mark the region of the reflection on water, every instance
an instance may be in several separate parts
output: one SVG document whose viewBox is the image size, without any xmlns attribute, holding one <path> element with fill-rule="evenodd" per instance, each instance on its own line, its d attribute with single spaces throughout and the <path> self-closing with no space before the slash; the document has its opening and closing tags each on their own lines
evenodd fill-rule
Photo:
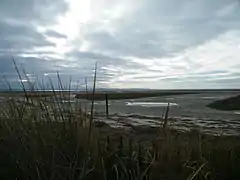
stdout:
<svg viewBox="0 0 240 180">
<path fill-rule="evenodd" d="M 65 103 L 75 103 L 77 101 L 73 100 L 63 100 L 60 102 Z"/>
<path fill-rule="evenodd" d="M 145 98 L 126 100 L 110 101 L 108 102 L 112 104 L 109 107 L 110 116 L 112 121 L 118 122 L 117 125 L 125 126 L 128 124 L 135 126 L 137 125 L 158 126 L 162 123 L 162 118 L 166 111 L 166 107 L 170 102 L 169 121 L 172 127 L 181 130 L 200 129 L 205 132 L 216 134 L 236 134 L 240 135 L 240 111 L 221 111 L 209 108 L 207 105 L 212 102 L 220 99 L 224 99 L 229 97 L 238 95 L 239 93 L 226 92 L 220 93 L 205 93 L 197 94 L 179 95 L 165 96 L 150 98 Z M 95 111 L 99 113 L 105 114 L 105 103 L 95 106 Z"/>
<path fill-rule="evenodd" d="M 125 126 L 130 125 L 135 126 L 139 125 L 156 126 L 161 126 L 168 102 L 170 106 L 169 115 L 169 122 L 171 127 L 181 130 L 188 130 L 194 128 L 198 128 L 205 132 L 213 133 L 234 134 L 240 135 L 240 111 L 220 111 L 206 107 L 206 105 L 214 101 L 227 98 L 231 96 L 235 96 L 240 93 L 204 93 L 198 94 L 178 95 L 155 97 L 135 99 L 119 100 L 109 100 L 109 118 L 105 118 L 106 106 L 105 101 L 94 101 L 95 118 L 101 119 L 114 127 Z M 80 106 L 89 110 L 91 106 L 91 101 L 71 97 L 66 99 L 61 99 L 58 103 L 67 107 L 75 105 L 76 101 Z M 9 98 L 0 97 L 0 109 L 2 105 L 2 102 L 8 102 Z M 48 98 L 45 103 L 52 103 L 57 102 L 52 98 Z M 24 102 L 25 98 L 18 98 L 17 101 Z"/>
<path fill-rule="evenodd" d="M 216 97 L 202 97 L 202 99 L 219 99 Z"/>
<path fill-rule="evenodd" d="M 169 106 L 175 106 L 179 105 L 176 103 L 172 103 L 158 102 L 127 102 L 126 105 L 129 106 L 135 106 L 150 107 L 167 107 L 169 103 Z"/>
</svg>

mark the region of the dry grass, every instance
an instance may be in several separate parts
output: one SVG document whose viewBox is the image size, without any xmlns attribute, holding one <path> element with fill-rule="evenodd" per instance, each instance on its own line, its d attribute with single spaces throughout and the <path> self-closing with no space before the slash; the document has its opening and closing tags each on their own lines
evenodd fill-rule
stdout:
<svg viewBox="0 0 240 180">
<path fill-rule="evenodd" d="M 238 137 L 216 137 L 199 134 L 198 132 L 181 133 L 172 130 L 167 127 L 167 111 L 164 127 L 152 129 L 146 128 L 137 128 L 129 132 L 104 126 L 100 128 L 96 127 L 93 119 L 94 101 L 92 104 L 91 115 L 88 117 L 79 103 L 74 106 L 69 103 L 68 105 L 62 103 L 62 99 L 70 99 L 68 94 L 62 91 L 56 92 L 53 87 L 52 91 L 53 95 L 48 97 L 48 101 L 46 101 L 46 97 L 41 95 L 41 91 L 35 91 L 41 98 L 34 98 L 27 93 L 25 93 L 26 102 L 19 103 L 14 99 L 10 99 L 1 110 L 0 123 L 0 179 L 12 179 L 67 180 L 83 179 L 90 180 L 130 180 L 185 179 L 189 180 L 198 179 L 240 179 L 240 145 Z M 59 89 L 63 88 L 58 74 L 59 85 Z M 48 103 L 49 98 L 55 103 Z M 94 91 L 92 95 L 94 98 Z"/>
</svg>

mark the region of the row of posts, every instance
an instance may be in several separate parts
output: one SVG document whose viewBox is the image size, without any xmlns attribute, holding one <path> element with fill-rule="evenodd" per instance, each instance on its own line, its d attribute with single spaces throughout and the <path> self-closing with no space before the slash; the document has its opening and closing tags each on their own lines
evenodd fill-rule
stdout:
<svg viewBox="0 0 240 180">
<path fill-rule="evenodd" d="M 109 94 L 105 93 L 105 100 L 106 104 L 105 102 L 106 108 L 105 107 L 106 110 L 106 116 L 108 119 L 109 115 L 109 106 L 108 95 Z M 164 123 L 163 127 L 165 127 L 167 124 L 169 111 L 170 107 L 170 103 L 169 102 L 164 116 Z"/>
</svg>

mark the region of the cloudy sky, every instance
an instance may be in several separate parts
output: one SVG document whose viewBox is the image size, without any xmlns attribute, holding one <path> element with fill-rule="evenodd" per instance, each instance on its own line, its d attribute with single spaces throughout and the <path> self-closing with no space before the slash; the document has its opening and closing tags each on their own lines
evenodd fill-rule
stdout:
<svg viewBox="0 0 240 180">
<path fill-rule="evenodd" d="M 56 82 L 56 72 L 58 71 L 64 84 L 70 81 L 73 87 L 77 85 L 83 86 L 85 77 L 91 82 L 95 62 L 98 62 L 98 87 L 109 88 L 152 88 L 156 89 L 203 88 L 240 88 L 240 1 L 235 0 L 117 0 L 14 0 L 0 0 L 0 89 L 5 87 L 5 78 L 13 87 L 17 87 L 19 81 L 11 59 L 14 58 L 21 72 L 25 69 L 27 77 L 22 78 L 23 83 L 39 81 L 47 84 L 49 78 Z"/>
</svg>

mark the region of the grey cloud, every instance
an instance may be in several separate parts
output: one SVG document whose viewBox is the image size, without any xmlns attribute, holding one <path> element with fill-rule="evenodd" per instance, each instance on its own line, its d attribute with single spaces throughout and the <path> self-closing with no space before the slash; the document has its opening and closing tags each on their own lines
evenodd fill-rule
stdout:
<svg viewBox="0 0 240 180">
<path fill-rule="evenodd" d="M 229 71 L 221 70 L 218 70 L 214 71 L 208 71 L 199 73 L 195 73 L 195 74 L 202 75 L 213 75 L 216 74 L 214 75 L 223 74 L 227 74 L 228 72 Z"/>
<path fill-rule="evenodd" d="M 9 51 L 9 49 L 20 50 L 29 50 L 34 47 L 45 46 L 54 46 L 54 44 L 50 42 L 48 42 L 44 36 L 40 33 L 36 31 L 35 27 L 34 27 L 30 25 L 23 25 L 9 24 L 6 22 L 1 21 L 3 22 L 0 22 L 0 49 L 3 50 Z"/>
<path fill-rule="evenodd" d="M 45 32 L 45 35 L 56 38 L 62 38 L 66 39 L 67 37 L 68 36 L 64 35 L 52 30 L 47 30 L 49 31 Z"/>
<path fill-rule="evenodd" d="M 0 62 L 5 66 L 0 66 L 0 72 L 4 74 L 10 74 L 8 73 L 16 74 L 16 71 L 14 66 L 13 59 L 14 59 L 20 70 L 21 69 L 25 69 L 28 73 L 28 71 L 31 72 L 40 73 L 45 72 L 45 71 L 54 69 L 55 65 L 54 64 L 54 60 L 47 60 L 38 58 L 30 57 L 22 57 L 18 56 L 12 57 L 9 55 L 4 55 L 0 56 Z"/>
<path fill-rule="evenodd" d="M 99 49 L 116 55 L 133 56 L 142 58 L 165 57 L 184 50 L 190 47 L 196 46 L 217 37 L 228 30 L 233 29 L 240 28 L 240 24 L 237 17 L 240 17 L 240 7 L 236 7 L 229 12 L 229 13 L 219 17 L 216 13 L 235 1 L 217 1 L 215 0 L 210 2 L 206 1 L 202 2 L 199 0 L 192 2 L 188 1 L 164 0 L 158 1 L 154 0 L 146 1 L 145 5 L 130 16 L 132 17 L 127 17 L 120 22 L 121 26 L 112 33 L 107 30 L 95 28 L 91 25 L 86 27 L 86 32 L 85 36 L 86 40 L 91 42 L 93 49 Z"/>
<path fill-rule="evenodd" d="M 1 0 L 0 3 L 0 73 L 16 86 L 18 85 L 13 83 L 18 81 L 18 77 L 11 58 L 11 54 L 14 58 L 19 67 L 21 73 L 23 68 L 27 71 L 33 72 L 37 75 L 42 76 L 46 71 L 55 70 L 57 66 L 53 63 L 59 60 L 55 59 L 47 58 L 53 61 L 48 61 L 40 56 L 42 55 L 47 56 L 52 54 L 52 52 L 46 50 L 41 52 L 37 52 L 33 49 L 41 47 L 53 47 L 56 45 L 54 43 L 50 42 L 46 39 L 46 35 L 39 32 L 37 28 L 40 26 L 52 24 L 56 22 L 56 18 L 61 14 L 65 13 L 68 7 L 64 0 L 49 1 L 51 0 L 38 1 L 34 0 Z M 52 32 L 48 32 L 48 35 L 54 35 L 59 37 L 60 35 L 56 33 Z M 21 55 L 26 55 L 29 57 L 24 57 Z"/>
<path fill-rule="evenodd" d="M 75 76 L 74 75 L 82 78 L 87 77 L 92 77 L 92 71 L 94 68 L 96 62 L 98 66 L 97 72 L 98 72 L 97 78 L 98 76 L 98 81 L 107 81 L 113 77 L 114 73 L 109 72 L 109 68 L 121 67 L 126 69 L 133 68 L 140 68 L 140 65 L 138 66 L 133 63 L 127 59 L 126 59 L 119 57 L 107 55 L 101 53 L 88 51 L 80 51 L 74 50 L 65 55 L 67 59 L 68 58 L 74 59 L 71 62 L 72 65 L 75 65 L 75 67 L 71 67 L 71 68 L 63 70 L 66 71 L 75 72 L 77 72 L 71 75 Z M 64 67 L 67 67 L 67 63 L 66 66 Z"/>
<path fill-rule="evenodd" d="M 119 32 L 118 34 L 114 35 L 112 35 L 108 32 L 94 32 L 91 34 L 87 34 L 86 37 L 92 44 L 93 49 L 99 49 L 113 54 L 119 56 L 132 56 L 145 58 L 149 58 L 163 56 L 167 54 L 166 50 L 164 48 L 158 33 L 157 33 L 153 31 L 144 32 L 140 32 L 134 31 L 130 29 L 128 31 L 126 28 L 126 31 Z"/>
<path fill-rule="evenodd" d="M 32 78 L 33 81 L 38 79 L 38 83 L 42 83 L 42 79 L 45 83 L 45 85 L 48 84 L 48 88 L 49 86 L 50 80 L 51 78 L 55 88 L 59 88 L 58 87 L 57 71 L 59 73 L 61 80 L 62 84 L 68 84 L 71 76 L 73 82 L 75 82 L 79 80 L 83 82 L 85 77 L 88 77 L 89 80 L 91 80 L 92 74 L 92 72 L 90 68 L 89 69 L 83 68 L 62 67 L 66 62 L 61 60 L 55 59 L 48 60 L 40 58 L 29 57 L 25 57 L 15 56 L 14 59 L 16 63 L 22 79 L 26 79 L 25 75 L 25 73 L 37 78 Z M 10 83 L 12 88 L 17 88 L 17 89 L 21 88 L 18 75 L 11 57 L 12 56 L 0 56 L 0 60 L 1 64 L 4 64 L 4 66 L 0 66 L 0 82 L 4 82 L 6 80 Z M 1 86 L 0 89 L 2 88 Z"/>
<path fill-rule="evenodd" d="M 97 60 L 110 60 L 113 58 L 106 55 L 99 53 L 97 53 L 89 51 L 80 51 L 74 50 L 72 51 L 67 53 L 66 56 L 70 56 L 78 58 L 81 58 L 79 59 L 83 58 Z"/>
<path fill-rule="evenodd" d="M 90 51 L 81 51 L 73 50 L 73 51 L 66 53 L 65 56 L 70 58 L 71 57 L 75 60 L 79 62 L 80 63 L 94 64 L 96 62 L 100 63 L 102 66 L 106 65 L 115 64 L 117 65 L 121 63 L 124 63 L 125 59 L 120 58 L 122 57 L 112 56 L 106 55 L 102 53 Z"/>
<path fill-rule="evenodd" d="M 145 68 L 141 65 L 138 65 L 132 62 L 128 59 L 121 57 L 108 55 L 98 52 L 84 51 L 80 51 L 74 50 L 70 52 L 66 54 L 65 53 L 66 58 L 70 58 L 73 59 L 72 64 L 76 64 L 80 69 L 86 69 L 86 67 L 89 69 L 93 69 L 96 62 L 98 65 L 98 72 L 102 74 L 109 74 L 109 68 L 112 69 L 116 68 L 131 69 L 138 68 L 143 70 Z"/>
<path fill-rule="evenodd" d="M 56 78 L 56 71 L 59 71 L 63 81 L 68 83 L 70 75 L 74 82 L 80 79 L 87 77 L 91 80 L 95 62 L 98 62 L 98 78 L 102 83 L 114 82 L 118 83 L 118 78 L 125 75 L 130 78 L 122 80 L 130 83 L 131 81 L 139 82 L 140 87 L 145 85 L 140 83 L 142 77 L 146 82 L 151 80 L 168 82 L 170 83 L 183 80 L 187 82 L 202 81 L 202 86 L 207 85 L 211 86 L 215 83 L 205 82 L 205 79 L 215 80 L 218 75 L 223 74 L 227 79 L 237 75 L 226 71 L 211 71 L 196 73 L 189 72 L 187 68 L 198 69 L 200 65 L 196 61 L 196 64 L 186 56 L 184 63 L 170 62 L 166 65 L 164 59 L 168 60 L 186 50 L 195 48 L 211 40 L 232 29 L 240 29 L 240 23 L 238 19 L 240 15 L 239 7 L 235 0 L 226 1 L 224 0 L 212 0 L 211 2 L 206 0 L 183 1 L 173 0 L 142 0 L 138 1 L 139 7 L 127 16 L 115 19 L 109 22 L 109 26 L 102 26 L 100 22 L 91 21 L 86 23 L 79 33 L 81 37 L 68 43 L 68 48 L 74 49 L 64 55 L 63 59 L 51 58 L 54 53 L 46 49 L 40 53 L 33 50 L 34 48 L 45 47 L 55 47 L 54 43 L 48 41 L 47 37 L 53 37 L 57 39 L 67 39 L 67 35 L 62 34 L 57 31 L 49 30 L 42 34 L 37 31 L 37 26 L 53 25 L 56 21 L 57 16 L 64 14 L 68 8 L 67 3 L 63 0 L 47 0 L 43 1 L 31 0 L 1 0 L 0 5 L 0 72 L 12 79 L 16 79 L 16 73 L 9 57 L 9 49 L 11 49 L 17 63 L 28 72 L 41 76 L 45 74 L 44 78 Z M 131 58 L 141 58 L 151 62 L 160 61 L 156 68 L 139 63 L 132 61 Z M 164 68 L 170 69 L 171 73 L 176 69 L 182 72 L 186 71 L 186 75 L 177 77 L 169 75 Z M 84 40 L 89 45 L 89 49 L 85 51 L 78 51 Z M 116 3 L 112 1 L 107 7 L 107 10 Z M 25 58 L 20 56 L 24 54 L 30 57 Z M 144 74 L 138 78 L 137 74 Z M 236 65 L 235 70 L 240 69 Z M 148 72 L 153 73 L 148 76 Z"/>
<path fill-rule="evenodd" d="M 6 51 L 7 53 L 10 49 L 14 52 L 25 53 L 25 52 L 37 47 L 52 46 L 56 45 L 47 40 L 44 35 L 37 31 L 37 26 L 42 25 L 52 24 L 56 19 L 56 17 L 67 10 L 67 5 L 64 0 L 60 0 L 52 1 L 48 0 L 42 1 L 24 0 L 20 1 L 16 0 L 4 0 L 0 2 L 0 48 L 1 52 Z M 50 33 L 53 34 L 53 32 Z"/>
<path fill-rule="evenodd" d="M 32 22 L 40 22 L 44 24 L 50 22 L 52 23 L 56 20 L 52 17 L 55 17 L 60 14 L 64 12 L 68 9 L 67 3 L 63 0 L 33 0 L 20 0 L 22 1 L 16 0 L 1 0 L 0 5 L 0 19 L 5 19 L 15 21 L 23 21 L 23 22 L 28 24 Z"/>
</svg>

